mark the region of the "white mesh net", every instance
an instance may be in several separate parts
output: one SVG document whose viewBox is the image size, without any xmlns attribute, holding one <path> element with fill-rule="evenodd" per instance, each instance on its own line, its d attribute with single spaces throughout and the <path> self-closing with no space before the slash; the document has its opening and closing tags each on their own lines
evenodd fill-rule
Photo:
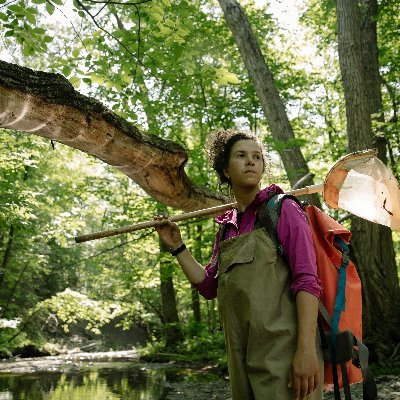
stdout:
<svg viewBox="0 0 400 400">
<path fill-rule="evenodd" d="M 372 157 L 368 161 L 359 163 L 344 163 L 343 168 L 348 169 L 349 172 L 340 189 L 338 203 L 339 207 L 365 219 L 391 227 L 394 230 L 400 230 L 400 192 L 397 181 L 388 168 L 376 157 Z"/>
</svg>

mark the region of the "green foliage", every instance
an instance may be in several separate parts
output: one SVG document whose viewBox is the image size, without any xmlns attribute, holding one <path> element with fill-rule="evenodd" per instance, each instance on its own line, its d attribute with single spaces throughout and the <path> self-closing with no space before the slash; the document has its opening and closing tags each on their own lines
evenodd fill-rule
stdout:
<svg viewBox="0 0 400 400">
<path fill-rule="evenodd" d="M 43 301 L 37 304 L 36 308 L 55 315 L 55 317 L 60 323 L 65 333 L 69 332 L 70 326 L 84 321 L 86 330 L 100 335 L 100 328 L 125 312 L 127 308 L 125 304 L 125 310 L 121 303 L 103 301 L 90 299 L 88 296 L 67 288 L 62 292 L 60 292 L 50 298 Z"/>
<path fill-rule="evenodd" d="M 192 322 L 182 327 L 185 339 L 174 349 L 174 354 L 168 353 L 168 360 L 172 359 L 178 361 L 210 361 L 218 364 L 220 368 L 227 369 L 227 363 L 223 332 L 219 330 L 211 333 L 208 326 L 205 324 Z M 148 359 L 157 359 L 165 352 L 165 348 L 162 343 L 156 342 L 147 346 L 144 352 Z"/>
<path fill-rule="evenodd" d="M 4 37 L 14 37 L 22 49 L 22 52 L 25 57 L 34 55 L 36 53 L 43 53 L 48 51 L 48 44 L 52 42 L 53 38 L 46 34 L 46 29 L 37 26 L 38 21 L 37 21 L 39 12 L 36 6 L 29 7 L 25 1 L 21 0 L 17 2 L 11 2 L 4 12 L 0 12 L 0 18 L 4 32 Z M 39 4 L 46 3 L 45 1 L 35 0 L 32 4 Z M 49 11 L 54 5 L 47 1 L 48 6 L 45 8 Z"/>
<path fill-rule="evenodd" d="M 219 330 L 211 334 L 207 325 L 194 322 L 192 322 L 184 327 L 185 336 L 185 340 L 178 346 L 177 351 L 180 354 L 195 354 L 199 358 L 218 361 L 224 364 L 225 358 L 225 349 L 223 333 Z"/>
<path fill-rule="evenodd" d="M 13 349 L 17 348 L 21 348 L 26 345 L 30 344 L 32 341 L 27 338 L 27 334 L 25 332 L 21 334 L 14 338 L 15 334 L 16 334 L 15 329 L 9 328 L 1 328 L 0 343 L 0 356 L 2 359 L 6 358 L 11 357 Z"/>
<path fill-rule="evenodd" d="M 155 0 L 134 7 L 115 2 L 100 5 L 88 0 L 74 1 L 69 13 L 62 0 L 1 1 L 0 18 L 2 40 L 10 53 L 25 65 L 63 74 L 79 90 L 100 100 L 125 119 L 150 132 L 183 145 L 190 151 L 186 172 L 195 184 L 218 188 L 217 178 L 211 172 L 204 149 L 209 130 L 239 126 L 261 131 L 275 161 L 275 151 L 300 146 L 317 180 L 322 180 L 328 169 L 346 150 L 345 110 L 336 50 L 336 21 L 333 0 L 307 1 L 303 17 L 304 39 L 281 30 L 267 8 L 257 9 L 248 3 L 246 12 L 286 106 L 297 139 L 282 144 L 271 138 L 257 96 L 220 10 L 215 1 Z M 160 257 L 157 237 L 150 231 L 123 235 L 77 246 L 72 239 L 78 233 L 102 230 L 151 219 L 157 211 L 157 204 L 130 180 L 110 167 L 58 144 L 52 149 L 48 141 L 20 133 L 0 131 L 0 263 L 6 272 L 0 285 L 0 318 L 9 319 L 21 318 L 23 329 L 12 343 L 41 339 L 37 335 L 50 313 L 55 313 L 66 327 L 79 321 L 87 321 L 89 330 L 94 332 L 116 313 L 122 316 L 121 325 L 127 328 L 134 324 L 144 327 L 155 342 L 163 340 L 163 321 L 160 291 Z M 381 1 L 379 11 L 378 32 L 383 89 L 385 122 L 375 128 L 384 131 L 391 144 L 395 156 L 399 154 L 397 107 L 399 103 L 397 37 L 398 13 L 394 12 L 395 2 Z M 186 339 L 178 349 L 180 353 L 222 359 L 222 334 L 211 332 L 213 306 L 201 302 L 203 325 L 192 324 L 191 286 L 169 255 L 164 259 L 171 263 L 180 319 Z M 216 230 L 215 223 L 209 220 L 181 224 L 187 244 L 205 265 L 209 259 Z M 284 172 L 276 160 L 268 178 L 286 184 Z M 0 334 L 2 345 L 17 332 L 11 330 Z M 60 10 L 64 12 L 61 24 L 54 18 Z M 305 45 L 313 48 L 304 54 Z"/>
</svg>

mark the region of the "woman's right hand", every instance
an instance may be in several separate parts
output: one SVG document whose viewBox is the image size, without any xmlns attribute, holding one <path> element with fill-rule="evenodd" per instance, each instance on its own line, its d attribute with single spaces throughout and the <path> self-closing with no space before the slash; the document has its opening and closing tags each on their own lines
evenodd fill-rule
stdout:
<svg viewBox="0 0 400 400">
<path fill-rule="evenodd" d="M 156 220 L 163 221 L 164 223 L 155 227 L 155 231 L 156 230 L 160 237 L 168 247 L 172 250 L 176 249 L 183 243 L 180 230 L 177 224 L 169 220 L 167 215 L 158 215 L 153 218 Z"/>
</svg>

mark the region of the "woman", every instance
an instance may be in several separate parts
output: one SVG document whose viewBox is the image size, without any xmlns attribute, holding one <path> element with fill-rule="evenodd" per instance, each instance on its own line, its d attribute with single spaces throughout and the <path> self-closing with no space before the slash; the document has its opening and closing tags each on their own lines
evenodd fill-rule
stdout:
<svg viewBox="0 0 400 400">
<path fill-rule="evenodd" d="M 283 192 L 278 186 L 273 185 L 261 190 L 260 183 L 265 167 L 265 159 L 261 143 L 252 133 L 230 130 L 214 132 L 210 142 L 210 153 L 212 162 L 221 182 L 229 185 L 237 201 L 237 207 L 216 218 L 217 223 L 224 225 L 223 235 L 217 234 L 211 263 L 205 268 L 196 261 L 183 243 L 178 226 L 170 221 L 156 228 L 159 235 L 170 248 L 190 282 L 208 299 L 217 297 L 228 357 L 228 365 L 233 400 L 279 400 L 322 399 L 322 357 L 317 341 L 317 323 L 318 303 L 321 287 L 316 271 L 315 254 L 310 230 L 302 210 L 292 199 L 283 201 L 282 210 L 277 229 L 280 242 L 284 247 L 288 264 L 277 254 L 275 246 L 263 228 L 257 228 L 257 212 L 261 204 L 269 199 L 271 195 Z"/>
</svg>

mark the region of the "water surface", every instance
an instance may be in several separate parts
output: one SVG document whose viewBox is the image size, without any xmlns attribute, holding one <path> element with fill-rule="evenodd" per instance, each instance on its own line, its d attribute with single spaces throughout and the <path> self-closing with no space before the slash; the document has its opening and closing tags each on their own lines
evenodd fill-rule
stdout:
<svg viewBox="0 0 400 400">
<path fill-rule="evenodd" d="M 20 374 L 0 374 L 0 400 L 115 400 L 119 399 L 128 400 L 163 400 L 168 392 L 168 386 L 172 383 L 189 381 L 204 382 L 221 379 L 216 375 L 211 374 L 184 368 L 179 368 L 162 364 L 141 364 L 129 362 L 112 362 L 107 363 L 96 363 L 83 367 L 79 366 L 63 372 L 44 372 Z"/>
</svg>

